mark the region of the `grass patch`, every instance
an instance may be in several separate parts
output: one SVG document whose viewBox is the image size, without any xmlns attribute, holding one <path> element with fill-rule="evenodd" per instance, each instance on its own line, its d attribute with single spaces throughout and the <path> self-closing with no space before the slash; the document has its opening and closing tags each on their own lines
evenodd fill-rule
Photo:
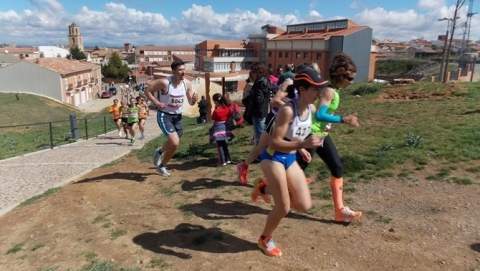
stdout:
<svg viewBox="0 0 480 271">
<path fill-rule="evenodd" d="M 42 244 L 38 244 L 34 245 L 31 249 L 31 251 L 35 251 L 39 249 L 44 247 L 46 245 Z"/>
<path fill-rule="evenodd" d="M 81 268 L 79 271 L 141 271 L 141 269 L 137 268 L 138 267 L 132 268 L 120 267 L 119 265 L 106 261 L 95 261 L 93 262 L 88 264 Z"/>
<path fill-rule="evenodd" d="M 480 173 L 480 166 L 475 166 L 477 167 L 471 167 L 466 169 L 467 172 L 474 173 Z"/>
<path fill-rule="evenodd" d="M 97 216 L 97 218 L 96 216 L 92 222 L 94 224 L 105 222 L 109 221 L 107 217 L 112 214 L 110 213 L 106 213 L 108 214 L 103 214 Z"/>
<path fill-rule="evenodd" d="M 20 204 L 19 207 L 23 207 L 29 205 L 30 205 L 42 199 L 50 196 L 60 191 L 60 188 L 58 187 L 56 188 L 52 188 L 43 193 L 43 194 L 35 196 L 29 199 L 28 199 Z"/>
<path fill-rule="evenodd" d="M 464 177 L 454 177 L 450 178 L 450 181 L 457 184 L 462 185 L 469 185 L 473 184 L 473 182 L 470 178 Z"/>
<path fill-rule="evenodd" d="M 170 264 L 169 264 L 164 260 L 161 258 L 152 258 L 148 266 L 148 268 L 154 268 L 158 270 L 161 270 L 170 267 Z"/>
<path fill-rule="evenodd" d="M 14 254 L 22 250 L 23 250 L 24 243 L 20 243 L 16 244 L 12 247 L 6 252 L 6 255 L 10 254 Z"/>
<path fill-rule="evenodd" d="M 126 234 L 127 232 L 126 230 L 122 229 L 114 229 L 110 232 L 110 236 L 111 240 L 114 240 Z"/>
<path fill-rule="evenodd" d="M 166 197 L 170 197 L 174 195 L 177 191 L 172 187 L 161 187 L 160 189 L 160 193 Z"/>
<path fill-rule="evenodd" d="M 87 252 L 83 254 L 85 255 L 84 256 L 87 261 L 93 261 L 97 258 L 97 254 L 94 252 Z"/>
</svg>

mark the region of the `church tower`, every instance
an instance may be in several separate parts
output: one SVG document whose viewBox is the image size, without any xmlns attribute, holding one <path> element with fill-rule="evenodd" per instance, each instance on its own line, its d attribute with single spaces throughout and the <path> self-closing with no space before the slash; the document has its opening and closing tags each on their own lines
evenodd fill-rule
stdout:
<svg viewBox="0 0 480 271">
<path fill-rule="evenodd" d="M 74 23 L 73 23 L 68 27 L 69 31 L 69 36 L 68 34 L 69 42 L 69 48 L 71 49 L 75 47 L 77 47 L 82 51 L 84 50 L 83 43 L 83 39 L 80 33 L 80 27 L 78 26 Z"/>
</svg>

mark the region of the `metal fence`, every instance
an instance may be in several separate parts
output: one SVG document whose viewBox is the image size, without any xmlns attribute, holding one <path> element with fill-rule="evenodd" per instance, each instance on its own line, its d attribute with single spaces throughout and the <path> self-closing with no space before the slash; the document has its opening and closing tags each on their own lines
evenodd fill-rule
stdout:
<svg viewBox="0 0 480 271">
<path fill-rule="evenodd" d="M 71 125 L 71 120 L 56 121 L 7 126 L 0 126 L 0 159 L 4 159 L 10 157 L 47 148 L 53 148 L 57 146 L 74 142 L 81 138 L 88 139 L 108 132 L 117 128 L 109 115 L 92 118 L 84 118 L 76 119 L 76 125 Z"/>
</svg>

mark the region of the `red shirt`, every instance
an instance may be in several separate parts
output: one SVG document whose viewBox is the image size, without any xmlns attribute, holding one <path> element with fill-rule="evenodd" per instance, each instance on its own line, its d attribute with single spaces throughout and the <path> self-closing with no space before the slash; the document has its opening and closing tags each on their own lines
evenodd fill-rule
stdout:
<svg viewBox="0 0 480 271">
<path fill-rule="evenodd" d="M 217 106 L 214 111 L 212 115 L 212 120 L 216 121 L 217 122 L 227 121 L 231 116 L 232 112 L 230 111 L 229 107 L 225 106 Z"/>
</svg>

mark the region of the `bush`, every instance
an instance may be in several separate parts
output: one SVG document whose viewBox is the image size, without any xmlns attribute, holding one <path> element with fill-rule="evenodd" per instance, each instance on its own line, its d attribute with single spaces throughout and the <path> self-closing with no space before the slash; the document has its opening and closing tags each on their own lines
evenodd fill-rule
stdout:
<svg viewBox="0 0 480 271">
<path fill-rule="evenodd" d="M 382 86 L 381 84 L 369 83 L 358 83 L 360 84 L 355 84 L 350 86 L 348 89 L 349 92 L 353 95 L 366 95 L 376 93 L 382 90 Z"/>
</svg>

